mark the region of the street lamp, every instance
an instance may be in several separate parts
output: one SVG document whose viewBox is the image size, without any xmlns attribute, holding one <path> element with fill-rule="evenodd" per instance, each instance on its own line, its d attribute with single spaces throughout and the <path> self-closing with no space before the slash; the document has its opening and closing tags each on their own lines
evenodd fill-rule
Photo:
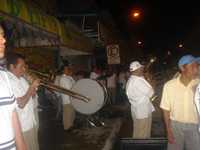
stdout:
<svg viewBox="0 0 200 150">
<path fill-rule="evenodd" d="M 132 14 L 134 18 L 138 18 L 140 15 L 140 13 L 139 12 L 135 12 Z"/>
<path fill-rule="evenodd" d="M 140 41 L 138 41 L 137 44 L 140 45 L 143 43 Z"/>
<path fill-rule="evenodd" d="M 131 15 L 133 19 L 136 19 L 140 18 L 141 12 L 138 10 L 132 10 Z"/>
<path fill-rule="evenodd" d="M 183 48 L 183 44 L 179 44 L 178 46 L 179 48 Z"/>
</svg>

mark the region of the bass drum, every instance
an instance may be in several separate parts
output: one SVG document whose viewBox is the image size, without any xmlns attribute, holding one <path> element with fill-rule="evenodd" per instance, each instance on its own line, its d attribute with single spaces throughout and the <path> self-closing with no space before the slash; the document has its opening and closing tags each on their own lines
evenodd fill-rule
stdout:
<svg viewBox="0 0 200 150">
<path fill-rule="evenodd" d="M 93 114 L 101 109 L 104 105 L 105 104 L 108 97 L 108 94 L 106 88 L 102 84 L 95 80 L 89 79 L 79 79 L 72 88 L 72 92 L 73 91 L 89 98 L 90 100 L 88 103 L 77 99 L 73 97 L 71 97 L 71 102 L 75 110 L 82 114 L 90 115 Z"/>
</svg>

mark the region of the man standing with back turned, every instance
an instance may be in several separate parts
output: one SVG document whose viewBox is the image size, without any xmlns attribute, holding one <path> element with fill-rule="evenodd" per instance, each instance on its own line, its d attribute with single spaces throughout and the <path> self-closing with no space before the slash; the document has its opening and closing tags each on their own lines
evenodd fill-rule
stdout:
<svg viewBox="0 0 200 150">
<path fill-rule="evenodd" d="M 198 122 L 197 111 L 194 102 L 194 93 L 198 82 L 196 79 L 198 71 L 198 65 L 195 57 L 191 55 L 185 55 L 179 60 L 178 65 L 180 71 L 180 75 L 176 78 L 169 81 L 165 83 L 160 106 L 163 110 L 166 127 L 168 142 L 168 150 L 199 150 L 200 146 L 200 140 L 198 130 Z"/>
<path fill-rule="evenodd" d="M 134 125 L 133 126 L 134 130 L 133 131 L 133 138 L 137 138 L 141 139 L 150 138 L 151 134 L 152 114 L 153 111 L 155 110 L 150 100 L 154 93 L 154 91 L 152 87 L 147 81 L 144 77 L 144 67 L 137 61 L 135 61 L 130 64 L 130 71 L 131 75 L 126 85 L 126 93 L 128 98 L 131 105 L 131 113 Z"/>
</svg>

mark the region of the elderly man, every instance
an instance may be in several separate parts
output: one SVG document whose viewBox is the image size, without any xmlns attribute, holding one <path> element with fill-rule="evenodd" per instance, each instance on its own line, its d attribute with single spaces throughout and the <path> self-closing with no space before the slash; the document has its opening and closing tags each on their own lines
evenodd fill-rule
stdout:
<svg viewBox="0 0 200 150">
<path fill-rule="evenodd" d="M 21 132 L 21 129 L 17 114 L 15 109 L 16 105 L 16 103 L 10 83 L 8 79 L 7 73 L 6 69 L 2 67 L 1 62 L 0 65 L 0 149 L 3 150 L 16 150 L 16 148 L 19 150 L 26 150 L 26 147 L 23 136 Z M 0 26 L 0 63 L 4 57 L 5 47 L 6 39 L 5 41 L 4 35 L 4 31 L 1 25 Z"/>
<path fill-rule="evenodd" d="M 144 67 L 137 61 L 135 61 L 130 64 L 130 71 L 131 75 L 126 85 L 126 93 L 128 98 L 131 105 L 131 111 L 133 122 L 133 138 L 139 138 L 143 139 L 146 138 L 150 138 L 151 130 L 152 117 L 152 113 L 155 109 L 150 100 L 154 93 L 154 91 L 152 87 L 147 81 L 144 77 Z"/>
<path fill-rule="evenodd" d="M 199 134 L 197 130 L 198 126 L 198 120 L 197 111 L 194 102 L 194 94 L 198 81 L 196 79 L 198 71 L 198 65 L 195 57 L 191 55 L 186 55 L 181 57 L 178 63 L 178 66 L 180 70 L 180 75 L 176 78 L 169 81 L 164 85 L 162 97 L 160 106 L 163 111 L 167 134 L 168 142 L 168 150 L 199 150 L 200 145 L 200 141 Z"/>
</svg>

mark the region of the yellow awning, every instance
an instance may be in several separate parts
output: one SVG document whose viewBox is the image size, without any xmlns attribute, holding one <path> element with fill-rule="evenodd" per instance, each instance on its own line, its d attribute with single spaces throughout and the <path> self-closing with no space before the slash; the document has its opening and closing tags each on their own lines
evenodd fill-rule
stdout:
<svg viewBox="0 0 200 150">
<path fill-rule="evenodd" d="M 22 1 L 20 0 L 1 0 L 0 3 L 0 11 L 4 13 L 8 14 L 11 16 L 16 17 L 21 20 L 38 27 L 49 32 L 51 32 L 57 34 L 59 33 L 60 24 L 58 20 L 55 18 L 51 16 L 45 14 L 40 11 L 39 9 L 32 7 L 29 6 Z"/>
<path fill-rule="evenodd" d="M 85 37 L 79 30 L 74 27 L 69 23 L 65 24 L 65 25 L 61 23 L 54 17 L 46 14 L 40 10 L 31 6 L 30 6 L 23 1 L 21 0 L 0 0 L 0 12 L 0 16 L 4 17 L 7 15 L 14 17 L 25 22 L 30 25 L 35 26 L 48 32 L 53 33 L 59 36 L 60 38 L 61 45 L 64 46 L 77 50 L 90 52 L 93 50 L 94 46 L 89 38 Z M 5 14 L 5 16 L 4 15 L 2 16 L 1 14 Z"/>
</svg>

